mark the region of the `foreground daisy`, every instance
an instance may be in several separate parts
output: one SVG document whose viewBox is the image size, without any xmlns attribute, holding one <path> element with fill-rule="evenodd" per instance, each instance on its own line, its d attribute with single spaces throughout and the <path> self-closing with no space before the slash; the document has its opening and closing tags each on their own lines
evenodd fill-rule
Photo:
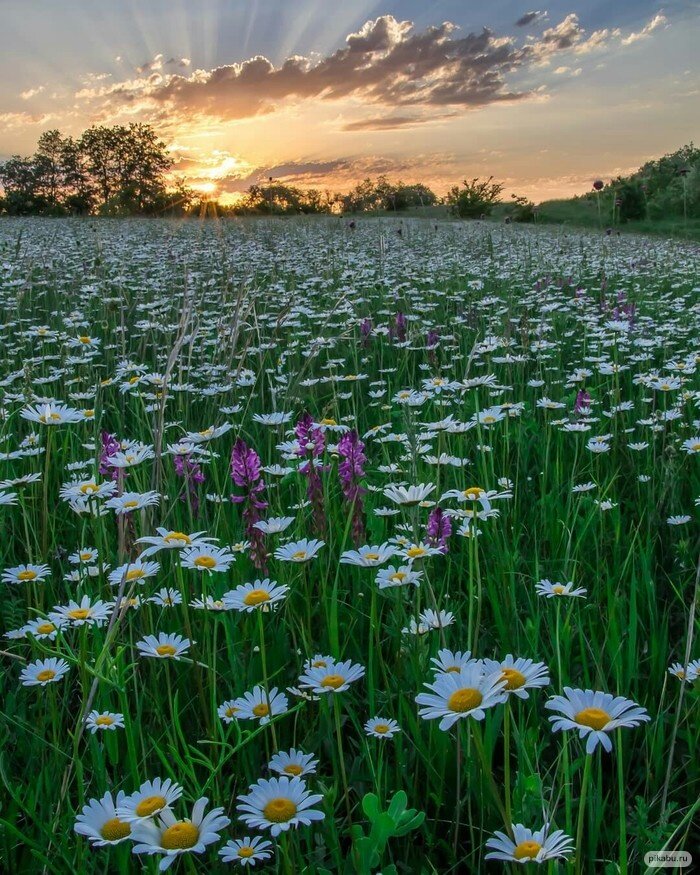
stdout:
<svg viewBox="0 0 700 875">
<path fill-rule="evenodd" d="M 396 549 L 393 545 L 385 544 L 374 546 L 365 546 L 355 550 L 346 551 L 341 554 L 340 559 L 340 564 L 350 564 L 363 567 L 375 567 L 382 564 L 392 557 L 396 553 Z"/>
<path fill-rule="evenodd" d="M 367 721 L 364 726 L 365 731 L 367 735 L 382 739 L 390 739 L 396 734 L 401 731 L 399 724 L 395 720 L 381 717 L 376 717 Z"/>
<path fill-rule="evenodd" d="M 183 794 L 183 787 L 169 779 L 156 778 L 152 781 L 144 781 L 138 790 L 122 799 L 117 806 L 117 813 L 119 817 L 127 822 L 135 822 L 153 817 L 169 808 Z"/>
<path fill-rule="evenodd" d="M 131 825 L 117 816 L 116 809 L 124 800 L 126 794 L 120 790 L 115 801 L 109 791 L 100 799 L 91 799 L 82 809 L 81 814 L 77 815 L 74 830 L 78 834 L 86 836 L 91 844 L 97 847 L 118 844 L 131 837 Z"/>
<path fill-rule="evenodd" d="M 251 719 L 258 720 L 260 725 L 268 724 L 271 718 L 284 713 L 288 710 L 288 699 L 283 693 L 279 693 L 277 688 L 272 688 L 269 693 L 261 686 L 256 686 L 249 692 L 233 701 L 232 705 L 236 719 Z"/>
<path fill-rule="evenodd" d="M 176 634 L 168 634 L 160 632 L 157 638 L 153 635 L 148 635 L 136 643 L 136 646 L 139 651 L 141 656 L 159 658 L 171 658 L 177 660 L 189 649 L 191 643 L 189 639 Z"/>
<path fill-rule="evenodd" d="M 364 676 L 365 670 L 360 664 L 354 664 L 350 661 L 340 662 L 329 660 L 326 664 L 308 668 L 299 680 L 299 685 L 303 688 L 309 688 L 314 694 L 330 693 L 337 693 L 347 690 L 350 684 Z"/>
<path fill-rule="evenodd" d="M 540 863 L 557 858 L 565 858 L 574 851 L 574 840 L 559 829 L 549 834 L 549 824 L 545 824 L 542 829 L 535 831 L 525 827 L 521 824 L 512 824 L 513 839 L 501 831 L 495 831 L 495 837 L 489 838 L 486 843 L 486 847 L 492 850 L 484 858 L 524 864 L 530 862 Z"/>
<path fill-rule="evenodd" d="M 202 854 L 207 846 L 220 840 L 219 831 L 229 825 L 230 819 L 223 815 L 224 808 L 215 808 L 207 814 L 203 814 L 209 800 L 203 796 L 194 804 L 191 819 L 177 820 L 170 809 L 163 810 L 157 821 L 141 821 L 133 827 L 132 836 L 134 843 L 133 854 L 165 854 L 159 865 L 159 871 L 166 871 L 180 854 L 191 853 Z"/>
<path fill-rule="evenodd" d="M 183 567 L 211 573 L 216 572 L 226 572 L 235 561 L 235 557 L 228 548 L 209 545 L 199 545 L 186 548 L 181 552 L 181 562 Z"/>
<path fill-rule="evenodd" d="M 123 714 L 93 710 L 88 715 L 85 722 L 86 728 L 93 734 L 99 731 L 109 730 L 113 731 L 119 728 L 124 728 L 124 718 Z"/>
<path fill-rule="evenodd" d="M 48 659 L 38 660 L 27 665 L 20 674 L 20 680 L 23 686 L 27 686 L 40 685 L 45 686 L 49 683 L 58 682 L 69 670 L 69 665 L 64 659 L 49 658 Z"/>
<path fill-rule="evenodd" d="M 486 673 L 500 671 L 502 680 L 507 681 L 503 691 L 523 699 L 528 699 L 527 689 L 547 686 L 550 682 L 547 666 L 543 663 L 535 663 L 532 659 L 515 658 L 509 653 L 502 662 L 494 660 L 484 660 L 483 667 Z"/>
<path fill-rule="evenodd" d="M 307 562 L 314 558 L 319 551 L 324 545 L 323 541 L 314 539 L 314 540 L 303 539 L 301 540 L 289 543 L 276 549 L 274 555 L 278 560 L 300 563 Z"/>
<path fill-rule="evenodd" d="M 612 743 L 608 735 L 616 729 L 634 727 L 651 719 L 646 709 L 623 697 L 615 697 L 610 694 L 598 691 L 574 689 L 569 687 L 564 687 L 564 696 L 554 696 L 544 704 L 546 708 L 560 713 L 549 717 L 554 732 L 561 730 L 578 730 L 581 739 L 587 736 L 586 753 L 592 754 L 599 742 L 608 753 L 612 750 Z"/>
<path fill-rule="evenodd" d="M 12 584 L 42 582 L 51 571 L 47 565 L 40 565 L 26 564 L 7 569 L 2 574 L 2 582 Z"/>
<path fill-rule="evenodd" d="M 291 778 L 286 777 L 261 779 L 255 784 L 250 786 L 248 794 L 237 796 L 240 803 L 236 808 L 240 813 L 239 817 L 248 827 L 256 829 L 269 829 L 273 837 L 300 824 L 308 825 L 313 821 L 322 820 L 325 816 L 323 812 L 312 807 L 323 799 L 321 794 L 312 794 L 307 790 L 306 783 L 300 778 Z"/>
<path fill-rule="evenodd" d="M 288 752 L 279 752 L 274 755 L 268 764 L 268 768 L 278 774 L 285 775 L 292 777 L 299 777 L 316 772 L 316 767 L 318 763 L 313 754 L 306 754 L 293 748 Z"/>
<path fill-rule="evenodd" d="M 385 497 L 396 504 L 408 507 L 416 506 L 426 499 L 436 488 L 434 484 L 421 484 L 417 486 L 404 487 L 395 485 L 389 485 L 382 491 Z"/>
<path fill-rule="evenodd" d="M 289 590 L 289 586 L 278 584 L 266 578 L 263 580 L 259 580 L 241 585 L 223 595 L 222 600 L 227 608 L 249 613 L 257 609 L 266 611 L 283 601 Z"/>
<path fill-rule="evenodd" d="M 142 584 L 148 579 L 156 575 L 160 569 L 160 563 L 152 561 L 142 561 L 139 557 L 132 562 L 127 563 L 115 569 L 109 574 L 108 579 L 109 583 L 116 586 L 121 584 L 125 577 L 127 584 L 131 583 Z"/>
<path fill-rule="evenodd" d="M 487 675 L 483 673 L 482 667 L 477 663 L 462 668 L 459 673 L 447 673 L 438 675 L 433 683 L 424 685 L 433 693 L 421 693 L 416 698 L 416 703 L 422 706 L 418 714 L 426 720 L 440 719 L 439 729 L 446 731 L 461 718 L 472 717 L 477 720 L 484 719 L 486 709 L 503 703 L 506 699 L 504 692 L 506 681 L 502 679 L 502 673 L 498 670 Z"/>
<path fill-rule="evenodd" d="M 237 863 L 243 867 L 248 866 L 253 866 L 257 863 L 271 859 L 273 855 L 273 843 L 258 836 L 251 837 L 247 836 L 242 839 L 230 840 L 218 851 L 224 863 Z"/>
<path fill-rule="evenodd" d="M 422 571 L 414 571 L 410 565 L 406 565 L 397 567 L 391 565 L 384 569 L 380 569 L 377 574 L 376 581 L 379 589 L 398 587 L 410 585 L 419 586 L 423 573 Z"/>
<path fill-rule="evenodd" d="M 190 534 L 158 527 L 156 530 L 159 534 L 156 536 L 148 536 L 137 539 L 136 543 L 140 543 L 149 545 L 141 554 L 142 559 L 154 554 L 163 549 L 173 549 L 182 550 L 186 548 L 205 544 L 213 540 L 211 537 L 202 537 L 203 532 L 197 532 Z"/>
</svg>

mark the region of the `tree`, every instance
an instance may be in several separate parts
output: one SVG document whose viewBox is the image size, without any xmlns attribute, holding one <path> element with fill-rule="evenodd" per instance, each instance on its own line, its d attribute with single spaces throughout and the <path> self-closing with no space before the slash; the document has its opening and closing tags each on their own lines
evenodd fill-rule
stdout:
<svg viewBox="0 0 700 875">
<path fill-rule="evenodd" d="M 454 186 L 449 190 L 446 200 L 451 212 L 462 218 L 475 218 L 489 214 L 493 206 L 500 202 L 500 196 L 504 188 L 503 184 L 492 182 L 494 176 L 491 176 L 481 182 L 478 177 L 463 181 L 462 186 Z"/>
</svg>

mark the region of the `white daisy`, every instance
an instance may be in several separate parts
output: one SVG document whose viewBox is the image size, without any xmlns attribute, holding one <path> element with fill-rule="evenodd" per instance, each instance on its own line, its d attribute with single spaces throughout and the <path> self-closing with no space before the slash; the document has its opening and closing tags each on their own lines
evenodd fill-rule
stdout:
<svg viewBox="0 0 700 875">
<path fill-rule="evenodd" d="M 581 739 L 587 736 L 586 753 L 592 754 L 599 742 L 608 753 L 612 750 L 612 743 L 607 734 L 618 728 L 634 727 L 651 719 L 646 709 L 625 698 L 598 691 L 574 689 L 569 687 L 564 687 L 564 695 L 553 697 L 544 704 L 546 708 L 560 713 L 549 717 L 554 732 L 562 730 L 578 730 Z"/>
<path fill-rule="evenodd" d="M 558 596 L 571 597 L 577 597 L 586 598 L 587 589 L 575 586 L 573 582 L 569 582 L 564 584 L 558 582 L 554 583 L 547 579 L 543 579 L 535 585 L 535 590 L 539 595 L 551 598 Z"/>
<path fill-rule="evenodd" d="M 140 554 L 142 559 L 154 554 L 163 549 L 173 549 L 182 550 L 186 548 L 203 544 L 210 542 L 215 539 L 208 537 L 201 537 L 204 532 L 196 532 L 188 535 L 182 532 L 166 529 L 161 527 L 157 527 L 158 536 L 148 536 L 137 539 L 137 543 L 141 543 L 150 545 Z"/>
<path fill-rule="evenodd" d="M 530 862 L 540 863 L 557 858 L 565 858 L 575 850 L 574 840 L 559 829 L 549 834 L 549 824 L 545 824 L 542 829 L 535 831 L 525 827 L 521 824 L 512 824 L 512 838 L 501 831 L 496 831 L 494 837 L 488 839 L 485 846 L 492 850 L 484 856 L 486 860 L 492 859 L 524 864 Z"/>
<path fill-rule="evenodd" d="M 249 793 L 237 797 L 240 803 L 237 807 L 239 818 L 245 822 L 248 827 L 256 829 L 269 829 L 273 837 L 300 824 L 309 825 L 314 821 L 322 820 L 326 816 L 323 812 L 312 807 L 323 799 L 321 794 L 312 794 L 307 789 L 306 784 L 300 777 L 290 778 L 284 776 L 279 778 L 262 779 L 249 787 Z"/>
<path fill-rule="evenodd" d="M 397 733 L 401 731 L 399 724 L 395 720 L 381 717 L 376 717 L 367 721 L 364 726 L 365 731 L 367 735 L 382 739 L 391 739 Z"/>
<path fill-rule="evenodd" d="M 125 795 L 124 791 L 119 791 L 115 800 L 109 791 L 100 799 L 91 799 L 82 809 L 81 813 L 77 815 L 74 827 L 75 832 L 88 838 L 89 842 L 96 847 L 119 844 L 131 837 L 131 825 L 118 817 L 115 808 L 123 802 Z"/>
<path fill-rule="evenodd" d="M 547 686 L 550 682 L 547 666 L 543 663 L 535 663 L 532 659 L 516 658 L 509 654 L 501 661 L 487 659 L 483 661 L 483 669 L 486 674 L 500 670 L 502 680 L 507 681 L 503 691 L 523 699 L 528 699 L 528 689 Z"/>
<path fill-rule="evenodd" d="M 88 715 L 85 722 L 86 728 L 90 730 L 93 735 L 99 731 L 113 731 L 119 728 L 124 728 L 124 717 L 121 713 L 103 712 L 93 710 Z"/>
<path fill-rule="evenodd" d="M 259 580 L 241 585 L 223 595 L 222 600 L 227 608 L 249 613 L 257 609 L 268 611 L 271 607 L 275 607 L 286 598 L 289 589 L 288 585 L 280 585 L 266 578 L 263 580 Z"/>
<path fill-rule="evenodd" d="M 232 705 L 236 719 L 248 719 L 257 720 L 261 726 L 270 722 L 271 718 L 285 713 L 288 709 L 288 698 L 275 687 L 268 692 L 261 686 L 257 686 L 233 701 Z"/>
<path fill-rule="evenodd" d="M 160 632 L 157 638 L 153 635 L 148 635 L 136 643 L 136 646 L 139 651 L 141 656 L 159 658 L 171 658 L 177 660 L 189 649 L 191 643 L 189 639 L 183 637 L 177 634 L 168 634 Z"/>
<path fill-rule="evenodd" d="M 273 843 L 258 836 L 251 837 L 247 836 L 242 839 L 229 840 L 218 852 L 224 863 L 237 863 L 243 867 L 248 866 L 255 866 L 257 862 L 267 861 L 273 857 Z"/>
<path fill-rule="evenodd" d="M 268 764 L 268 768 L 278 774 L 290 777 L 301 777 L 305 775 L 315 773 L 318 760 L 314 758 L 314 754 L 306 754 L 293 748 L 286 752 L 279 752 L 274 755 Z"/>
<path fill-rule="evenodd" d="M 377 574 L 376 581 L 379 589 L 391 588 L 409 585 L 420 586 L 420 580 L 423 575 L 423 571 L 414 571 L 410 565 L 404 565 L 396 567 L 391 565 L 384 569 L 380 569 Z"/>
<path fill-rule="evenodd" d="M 324 546 L 325 542 L 321 540 L 313 539 L 315 540 L 302 539 L 279 547 L 275 550 L 274 557 L 282 561 L 288 561 L 298 563 L 303 563 L 309 561 L 314 558 L 320 549 Z"/>
<path fill-rule="evenodd" d="M 70 667 L 65 660 L 52 657 L 47 659 L 39 660 L 29 664 L 23 669 L 20 675 L 20 680 L 23 686 L 29 686 L 38 685 L 45 686 L 49 683 L 58 682 L 68 672 Z"/>
<path fill-rule="evenodd" d="M 340 564 L 349 564 L 364 567 L 375 567 L 381 565 L 396 554 L 396 549 L 393 545 L 385 543 L 381 545 L 369 546 L 361 547 L 357 550 L 346 551 L 341 554 L 340 559 Z"/>
<path fill-rule="evenodd" d="M 350 660 L 343 662 L 338 662 L 331 660 L 324 666 L 309 667 L 299 679 L 299 685 L 303 688 L 310 689 L 314 694 L 337 693 L 347 690 L 350 684 L 364 676 L 365 670 L 360 664 L 353 664 Z"/>
<path fill-rule="evenodd" d="M 432 684 L 424 684 L 433 693 L 420 693 L 415 700 L 421 707 L 418 714 L 426 720 L 440 719 L 439 729 L 448 730 L 460 719 L 471 717 L 481 721 L 485 716 L 485 710 L 505 701 L 504 687 L 506 683 L 499 670 L 485 676 L 479 664 L 470 664 L 458 673 L 447 673 L 438 675 Z"/>
<path fill-rule="evenodd" d="M 211 573 L 218 572 L 226 572 L 235 561 L 235 557 L 228 548 L 209 545 L 199 545 L 186 548 L 181 552 L 181 563 L 183 567 Z"/>
<path fill-rule="evenodd" d="M 129 795 L 124 797 L 117 807 L 117 815 L 127 822 L 136 822 L 148 819 L 168 809 L 179 799 L 183 792 L 183 787 L 169 779 L 162 780 L 158 777 L 153 780 L 146 781 L 141 784 L 138 790 Z"/>
<path fill-rule="evenodd" d="M 142 559 L 138 558 L 119 567 L 109 573 L 108 580 L 111 585 L 120 585 L 126 577 L 126 583 L 133 583 L 142 584 L 148 579 L 155 576 L 161 568 L 158 562 L 148 561 L 144 562 Z"/>
</svg>

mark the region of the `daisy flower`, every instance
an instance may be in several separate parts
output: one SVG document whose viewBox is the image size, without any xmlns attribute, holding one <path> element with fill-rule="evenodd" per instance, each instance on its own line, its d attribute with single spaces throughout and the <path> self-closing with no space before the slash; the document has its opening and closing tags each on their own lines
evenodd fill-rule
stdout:
<svg viewBox="0 0 700 875">
<path fill-rule="evenodd" d="M 396 567 L 391 565 L 384 569 L 380 569 L 377 574 L 376 581 L 379 589 L 391 588 L 409 585 L 419 586 L 423 571 L 414 571 L 410 565 L 404 565 Z"/>
<path fill-rule="evenodd" d="M 18 498 L 17 493 L 9 492 L 0 490 L 0 506 L 6 506 L 13 505 L 17 504 Z"/>
<path fill-rule="evenodd" d="M 494 837 L 487 839 L 486 846 L 491 851 L 485 855 L 486 861 L 490 859 L 524 864 L 530 862 L 540 863 L 557 858 L 565 858 L 575 850 L 573 839 L 560 830 L 549 833 L 549 824 L 545 824 L 542 829 L 535 831 L 525 827 L 521 824 L 512 824 L 512 838 L 501 831 L 496 831 Z"/>
<path fill-rule="evenodd" d="M 157 527 L 158 536 L 148 536 L 137 539 L 136 543 L 141 543 L 149 545 L 141 554 L 142 559 L 154 554 L 163 549 L 174 549 L 181 550 L 188 547 L 201 545 L 216 539 L 209 537 L 200 537 L 205 533 L 201 532 L 196 532 L 189 535 L 185 533 L 166 529 L 161 527 Z"/>
<path fill-rule="evenodd" d="M 81 813 L 76 818 L 74 829 L 76 833 L 87 837 L 89 842 L 96 847 L 118 844 L 131 837 L 131 825 L 118 817 L 115 808 L 123 802 L 125 795 L 124 791 L 119 791 L 115 800 L 109 791 L 100 799 L 92 799 L 83 807 Z"/>
<path fill-rule="evenodd" d="M 43 425 L 54 426 L 81 421 L 83 418 L 79 411 L 62 403 L 51 402 L 40 406 L 30 406 L 21 410 L 20 414 L 23 419 L 39 423 Z"/>
<path fill-rule="evenodd" d="M 27 634 L 31 634 L 35 638 L 40 640 L 44 639 L 53 640 L 57 637 L 58 631 L 65 625 L 66 621 L 54 617 L 52 620 L 44 619 L 35 619 L 30 621 L 23 627 L 23 631 Z"/>
<path fill-rule="evenodd" d="M 302 539 L 279 547 L 275 551 L 274 555 L 278 560 L 300 563 L 306 562 L 314 558 L 320 549 L 324 546 L 325 542 L 321 540 L 313 539 L 315 540 Z"/>
<path fill-rule="evenodd" d="M 88 715 L 85 722 L 86 728 L 90 730 L 93 735 L 98 731 L 112 730 L 113 731 L 119 728 L 124 728 L 124 717 L 121 713 L 103 712 L 93 710 Z"/>
<path fill-rule="evenodd" d="M 58 682 L 69 670 L 69 665 L 65 660 L 52 657 L 45 659 L 36 661 L 27 665 L 22 671 L 20 675 L 20 680 L 23 686 L 31 686 L 38 685 L 45 686 L 49 683 Z"/>
<path fill-rule="evenodd" d="M 364 676 L 365 670 L 360 664 L 354 664 L 350 661 L 338 662 L 330 660 L 326 666 L 309 667 L 299 679 L 299 686 L 309 689 L 316 694 L 331 693 L 337 693 L 347 690 L 350 684 Z"/>
<path fill-rule="evenodd" d="M 255 686 L 252 691 L 244 693 L 242 697 L 235 699 L 232 704 L 236 719 L 249 719 L 258 720 L 260 725 L 268 724 L 271 718 L 285 713 L 288 709 L 288 699 L 283 693 L 279 693 L 276 687 L 267 692 L 262 686 Z"/>
<path fill-rule="evenodd" d="M 73 626 L 92 625 L 101 626 L 107 621 L 113 608 L 113 604 L 99 600 L 92 603 L 89 596 L 84 595 L 79 604 L 72 600 L 66 606 L 55 606 L 48 616 L 53 622 L 54 618 L 67 622 Z"/>
<path fill-rule="evenodd" d="M 450 729 L 455 722 L 466 717 L 482 720 L 485 716 L 485 710 L 505 701 L 504 689 L 506 682 L 502 679 L 500 670 L 486 675 L 479 664 L 470 664 L 458 673 L 446 673 L 437 676 L 432 684 L 424 684 L 433 693 L 420 693 L 415 700 L 421 707 L 418 714 L 426 720 L 440 719 L 439 728 L 444 731 Z"/>
<path fill-rule="evenodd" d="M 501 670 L 501 679 L 507 681 L 503 691 L 523 699 L 528 699 L 528 689 L 547 686 L 550 682 L 547 666 L 543 663 L 536 663 L 531 659 L 515 658 L 509 653 L 502 662 L 489 659 L 484 660 L 483 667 L 486 674 Z"/>
<path fill-rule="evenodd" d="M 180 592 L 173 588 L 161 588 L 156 594 L 147 600 L 162 607 L 172 607 L 182 603 L 182 597 Z"/>
<path fill-rule="evenodd" d="M 434 663 L 436 675 L 448 673 L 460 673 L 462 669 L 478 662 L 477 660 L 471 658 L 471 651 L 461 652 L 453 652 L 447 649 L 441 649 L 436 657 L 431 658 L 431 662 Z"/>
<path fill-rule="evenodd" d="M 144 493 L 132 492 L 126 492 L 119 496 L 108 499 L 105 503 L 105 507 L 114 510 L 116 515 L 126 514 L 143 508 L 158 505 L 160 498 L 156 491 L 149 491 Z"/>
<path fill-rule="evenodd" d="M 220 705 L 217 710 L 217 714 L 222 721 L 226 724 L 230 724 L 233 720 L 237 718 L 238 709 L 234 700 L 227 700 Z"/>
<path fill-rule="evenodd" d="M 700 658 L 689 663 L 687 667 L 678 662 L 673 664 L 669 667 L 668 672 L 680 680 L 689 683 L 693 683 L 700 675 Z"/>
<path fill-rule="evenodd" d="M 183 637 L 177 634 L 168 634 L 160 632 L 157 638 L 153 635 L 148 635 L 136 643 L 136 646 L 139 651 L 141 656 L 159 658 L 171 658 L 177 660 L 189 649 L 191 643 L 189 639 Z"/>
<path fill-rule="evenodd" d="M 193 547 L 184 549 L 181 554 L 181 563 L 183 567 L 208 572 L 226 572 L 235 561 L 235 557 L 228 548 L 209 545 L 198 545 Z"/>
<path fill-rule="evenodd" d="M 426 499 L 437 487 L 433 484 L 424 484 L 422 483 L 417 486 L 404 487 L 392 484 L 386 487 L 383 491 L 383 495 L 388 499 L 396 504 L 408 507 L 416 506 Z"/>
<path fill-rule="evenodd" d="M 315 759 L 313 754 L 306 754 L 293 748 L 286 752 L 279 752 L 274 755 L 268 764 L 268 768 L 272 771 L 278 774 L 290 777 L 299 777 L 316 772 L 316 767 L 319 761 Z"/>
<path fill-rule="evenodd" d="M 141 820 L 146 820 L 170 808 L 175 801 L 183 794 L 183 787 L 169 779 L 162 780 L 158 777 L 151 781 L 146 781 L 142 783 L 138 790 L 129 795 L 124 797 L 117 807 L 117 815 L 127 822 L 137 822 Z"/>
<path fill-rule="evenodd" d="M 598 691 L 574 689 L 569 687 L 564 687 L 564 695 L 551 697 L 545 704 L 546 709 L 560 712 L 549 717 L 554 732 L 562 730 L 578 730 L 581 739 L 587 736 L 586 753 L 592 754 L 599 742 L 608 753 L 612 750 L 612 743 L 608 735 L 616 729 L 634 727 L 651 719 L 646 709 L 625 698 Z"/>
<path fill-rule="evenodd" d="M 443 552 L 440 548 L 422 542 L 417 544 L 407 544 L 398 554 L 410 563 L 416 562 L 431 556 L 442 556 Z"/>
<path fill-rule="evenodd" d="M 166 871 L 175 861 L 178 855 L 189 853 L 203 854 L 208 845 L 220 840 L 220 831 L 230 824 L 230 819 L 223 814 L 224 809 L 220 807 L 212 809 L 208 814 L 204 814 L 208 801 L 204 796 L 195 802 L 192 811 L 192 817 L 178 821 L 169 809 L 163 810 L 156 821 L 141 821 L 134 826 L 132 836 L 134 843 L 133 854 L 161 854 L 165 855 L 159 862 L 159 871 Z"/>
<path fill-rule="evenodd" d="M 397 733 L 401 731 L 399 725 L 395 720 L 381 717 L 376 717 L 367 721 L 364 726 L 365 731 L 368 736 L 384 739 L 391 739 Z"/>
<path fill-rule="evenodd" d="M 237 797 L 240 803 L 237 807 L 239 817 L 248 827 L 256 829 L 269 829 L 273 837 L 300 824 L 309 825 L 314 821 L 322 820 L 326 816 L 323 812 L 312 807 L 322 800 L 322 795 L 310 793 L 302 779 L 283 777 L 278 778 L 262 779 L 249 787 L 249 793 Z"/>
<path fill-rule="evenodd" d="M 255 866 L 257 862 L 267 861 L 272 858 L 273 852 L 269 849 L 273 848 L 273 843 L 258 836 L 251 837 L 247 836 L 242 839 L 230 840 L 218 852 L 224 863 L 237 863 L 243 867 L 248 866 Z"/>
<path fill-rule="evenodd" d="M 280 533 L 284 531 L 295 521 L 295 517 L 279 517 L 275 518 L 270 518 L 253 523 L 253 528 L 257 529 L 267 535 Z"/>
<path fill-rule="evenodd" d="M 587 589 L 580 587 L 575 587 L 573 582 L 569 582 L 564 584 L 558 582 L 553 583 L 545 578 L 535 585 L 535 590 L 539 595 L 551 598 L 558 596 L 586 598 Z"/>
<path fill-rule="evenodd" d="M 51 572 L 47 565 L 40 565 L 26 564 L 7 569 L 2 574 L 1 580 L 5 583 L 12 584 L 31 583 L 35 582 L 39 583 L 43 582 L 46 577 Z"/>
<path fill-rule="evenodd" d="M 375 567 L 382 564 L 392 557 L 396 553 L 396 549 L 393 545 L 385 544 L 373 546 L 365 546 L 355 550 L 346 551 L 341 554 L 340 559 L 340 564 L 349 564 L 364 567 Z"/>
<path fill-rule="evenodd" d="M 275 607 L 286 598 L 289 589 L 288 585 L 280 585 L 266 578 L 266 579 L 240 585 L 235 589 L 224 594 L 222 598 L 224 603 L 227 608 L 249 613 L 257 609 L 268 611 L 271 607 Z"/>
<path fill-rule="evenodd" d="M 142 561 L 142 559 L 138 558 L 133 561 L 120 566 L 111 572 L 108 577 L 109 583 L 113 585 L 120 585 L 125 577 L 127 583 L 135 583 L 142 584 L 148 579 L 155 576 L 160 571 L 160 564 L 157 562 Z"/>
</svg>

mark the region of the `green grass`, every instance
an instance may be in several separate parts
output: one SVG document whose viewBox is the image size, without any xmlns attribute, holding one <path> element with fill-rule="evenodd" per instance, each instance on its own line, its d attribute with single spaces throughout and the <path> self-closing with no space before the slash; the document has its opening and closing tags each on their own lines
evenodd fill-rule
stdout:
<svg viewBox="0 0 700 875">
<path fill-rule="evenodd" d="M 265 775 L 272 754 L 294 748 L 314 754 L 318 770 L 305 778 L 325 818 L 276 838 L 270 872 L 499 872 L 505 864 L 485 861 L 487 839 L 514 824 L 562 829 L 578 847 L 548 872 L 642 873 L 647 850 L 698 848 L 700 683 L 682 684 L 667 668 L 698 657 L 698 457 L 682 446 L 698 432 L 698 276 L 686 247 L 674 242 L 482 223 L 429 224 L 385 218 L 348 229 L 336 220 L 213 222 L 38 220 L 0 221 L 0 304 L 2 308 L 0 477 L 10 482 L 34 473 L 39 479 L 4 486 L 18 501 L 1 507 L 0 571 L 31 562 L 50 566 L 44 582 L 3 583 L 0 632 L 6 634 L 74 599 L 115 599 L 108 572 L 137 557 L 156 526 L 183 533 L 201 532 L 232 548 L 248 540 L 240 487 L 230 480 L 230 448 L 241 437 L 266 466 L 263 517 L 293 517 L 285 533 L 266 535 L 267 569 L 258 569 L 244 546 L 227 572 L 210 574 L 182 567 L 177 549 L 158 552 L 159 572 L 143 584 L 125 583 L 124 594 L 142 604 L 114 614 L 114 625 L 66 626 L 55 639 L 4 638 L 0 740 L 0 869 L 9 872 L 156 872 L 159 856 L 132 855 L 132 843 L 95 849 L 72 829 L 83 805 L 109 791 L 131 793 L 149 778 L 170 778 L 184 786 L 174 814 L 183 818 L 202 795 L 232 820 L 204 855 L 184 854 L 174 871 L 228 872 L 216 851 L 229 839 L 258 834 L 239 821 L 236 797 Z M 443 647 L 501 661 L 508 653 L 546 664 L 550 682 L 444 730 L 419 716 L 415 698 L 433 678 L 433 659 Z M 455 518 L 446 553 L 415 561 L 421 585 L 378 589 L 377 570 L 338 562 L 353 547 L 353 510 L 343 496 L 334 421 L 365 436 L 361 545 L 420 543 L 432 508 L 482 514 L 462 536 Z M 204 482 L 189 491 L 168 453 L 133 465 L 118 489 L 160 493 L 160 504 L 126 516 L 78 514 L 58 494 L 70 481 L 104 483 L 98 468 L 102 430 L 159 451 L 193 433 L 228 423 L 233 428 L 205 444 Z M 651 721 L 612 733 L 613 752 L 587 755 L 577 732 L 552 732 L 546 701 L 567 686 L 622 695 L 647 709 Z M 350 660 L 366 670 L 347 690 L 310 701 L 287 691 L 288 710 L 268 724 L 218 718 L 219 705 L 257 687 L 296 688 L 306 660 L 318 655 Z M 189 605 L 195 598 L 221 595 L 265 575 L 290 589 L 276 612 L 205 611 Z M 315 493 L 289 442 L 304 411 L 327 426 Z M 81 422 L 48 427 L 22 417 L 28 406 L 50 396 L 88 413 Z M 141 658 L 135 643 L 160 631 L 185 635 L 192 646 L 179 661 Z M 52 654 L 70 664 L 65 678 L 44 687 L 20 685 L 21 669 Z M 274 557 L 277 546 L 306 537 L 325 541 L 314 560 L 297 565 Z M 396 506 L 382 493 L 388 484 L 435 486 L 424 506 Z M 93 734 L 83 728 L 89 707 L 124 714 L 125 728 Z M 455 622 L 417 635 L 402 631 L 426 609 L 450 611 Z M 586 598 L 541 597 L 534 588 L 543 578 L 586 588 Z M 383 740 L 367 736 L 362 726 L 374 716 L 396 720 L 402 732 Z M 485 504 L 442 496 L 477 486 L 498 494 Z M 146 601 L 163 587 L 179 592 L 183 604 L 165 608 Z M 265 425 L 253 417 L 275 411 L 291 414 L 287 424 Z M 592 397 L 590 417 L 573 412 L 579 388 Z M 76 565 L 70 555 L 94 547 L 100 559 Z M 607 434 L 606 452 L 592 453 L 588 441 Z M 99 338 L 99 346 L 65 345 L 79 337 Z M 409 390 L 424 391 L 415 405 L 404 401 Z M 683 380 L 666 389 L 653 375 Z M 667 518 L 682 513 L 691 521 L 669 526 Z M 432 348 L 425 343 L 429 329 L 441 338 Z"/>
</svg>

